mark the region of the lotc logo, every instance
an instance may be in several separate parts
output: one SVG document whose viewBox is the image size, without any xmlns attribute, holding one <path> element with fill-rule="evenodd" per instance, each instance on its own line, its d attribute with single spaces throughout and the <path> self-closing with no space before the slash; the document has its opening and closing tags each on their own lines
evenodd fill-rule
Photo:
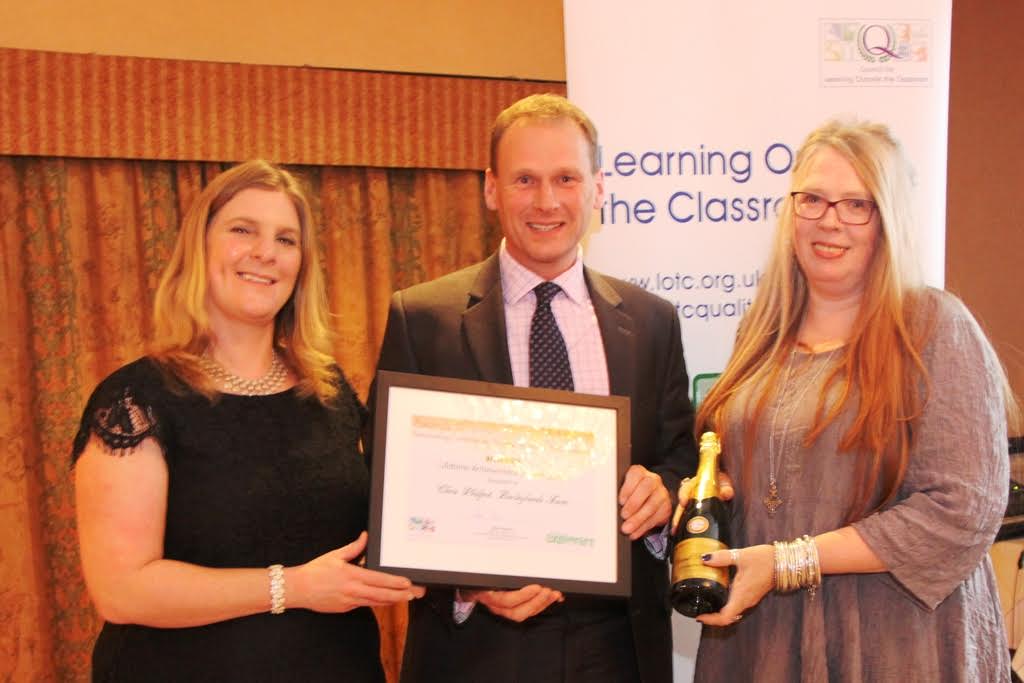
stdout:
<svg viewBox="0 0 1024 683">
<path fill-rule="evenodd" d="M 819 24 L 820 36 L 820 84 L 824 87 L 929 87 L 932 83 L 932 65 L 931 61 L 933 28 L 930 20 L 893 20 L 864 18 L 859 20 L 839 19 L 822 19 Z"/>
<path fill-rule="evenodd" d="M 893 59 L 898 60 L 902 58 L 896 51 L 898 44 L 896 33 L 891 26 L 880 24 L 865 24 L 860 27 L 857 37 L 857 47 L 863 61 L 883 63 Z"/>
</svg>

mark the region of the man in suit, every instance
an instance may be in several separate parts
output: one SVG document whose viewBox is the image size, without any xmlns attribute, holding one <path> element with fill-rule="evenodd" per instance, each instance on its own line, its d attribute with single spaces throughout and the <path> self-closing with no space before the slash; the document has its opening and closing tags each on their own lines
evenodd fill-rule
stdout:
<svg viewBox="0 0 1024 683">
<path fill-rule="evenodd" d="M 530 341 L 542 308 L 549 308 L 558 328 L 555 356 L 563 358 L 565 388 L 587 393 L 623 395 L 631 399 L 632 462 L 619 493 L 623 532 L 632 540 L 632 597 L 628 600 L 573 596 L 535 585 L 512 591 L 429 590 L 425 599 L 412 603 L 401 679 L 408 683 L 423 681 L 549 682 L 669 683 L 671 679 L 671 639 L 667 569 L 646 546 L 668 523 L 679 481 L 696 468 L 691 408 L 677 313 L 669 303 L 632 285 L 583 267 L 580 245 L 592 215 L 603 201 L 603 175 L 597 165 L 597 133 L 587 115 L 559 95 L 536 95 L 517 102 L 500 114 L 492 130 L 490 167 L 485 174 L 486 205 L 497 213 L 505 237 L 498 252 L 483 262 L 428 283 L 397 292 L 393 296 L 378 369 L 532 386 L 553 386 L 537 379 L 553 371 L 535 366 Z M 538 304 L 539 284 L 555 292 L 549 303 Z"/>
</svg>

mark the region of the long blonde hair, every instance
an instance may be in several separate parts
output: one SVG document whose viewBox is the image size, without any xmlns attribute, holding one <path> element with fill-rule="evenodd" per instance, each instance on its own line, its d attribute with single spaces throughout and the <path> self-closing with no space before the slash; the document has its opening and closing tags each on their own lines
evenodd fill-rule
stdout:
<svg viewBox="0 0 1024 683">
<path fill-rule="evenodd" d="M 285 193 L 295 207 L 300 223 L 301 264 L 293 293 L 275 317 L 274 346 L 299 379 L 298 388 L 301 395 L 314 395 L 325 404 L 337 394 L 337 377 L 332 351 L 327 300 L 310 207 L 305 195 L 294 176 L 282 168 L 263 160 L 251 160 L 233 167 L 214 178 L 203 190 L 184 216 L 173 253 L 164 271 L 155 296 L 154 309 L 155 332 L 149 355 L 171 375 L 211 399 L 217 395 L 216 389 L 199 365 L 199 358 L 210 342 L 211 335 L 207 310 L 206 232 L 215 214 L 239 192 L 252 187 Z"/>
<path fill-rule="evenodd" d="M 928 374 L 920 354 L 931 332 L 933 317 L 913 256 L 910 174 L 899 145 L 884 125 L 831 121 L 812 132 L 798 151 L 792 174 L 792 188 L 800 188 L 816 152 L 827 147 L 838 153 L 852 165 L 877 204 L 882 230 L 866 274 L 862 303 L 840 363 L 827 377 L 804 445 L 810 445 L 834 421 L 848 403 L 858 396 L 853 422 L 840 439 L 840 450 L 858 454 L 857 472 L 863 483 L 848 517 L 852 520 L 879 508 L 895 495 L 906 471 L 913 438 L 913 421 L 919 416 L 928 396 Z M 780 373 L 795 345 L 797 333 L 808 304 L 808 284 L 794 254 L 795 221 L 791 196 L 785 197 L 768 264 L 755 299 L 740 326 L 733 355 L 699 409 L 697 420 L 698 432 L 723 424 L 740 387 L 757 387 L 752 413 L 746 416 L 744 467 L 750 467 L 755 432 L 771 395 L 778 390 Z M 839 387 L 838 400 L 829 407 L 825 400 L 834 385 Z"/>
</svg>

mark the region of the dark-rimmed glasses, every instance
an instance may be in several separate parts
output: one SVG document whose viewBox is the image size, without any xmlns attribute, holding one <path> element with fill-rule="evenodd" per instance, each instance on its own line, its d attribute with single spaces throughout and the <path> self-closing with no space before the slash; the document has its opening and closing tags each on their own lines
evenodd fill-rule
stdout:
<svg viewBox="0 0 1024 683">
<path fill-rule="evenodd" d="M 809 220 L 817 220 L 822 218 L 830 207 L 835 207 L 838 219 L 845 224 L 854 225 L 862 225 L 868 223 L 871 219 L 877 206 L 873 200 L 854 198 L 849 198 L 833 201 L 829 201 L 818 195 L 807 192 L 791 192 L 795 214 L 801 218 Z"/>
</svg>

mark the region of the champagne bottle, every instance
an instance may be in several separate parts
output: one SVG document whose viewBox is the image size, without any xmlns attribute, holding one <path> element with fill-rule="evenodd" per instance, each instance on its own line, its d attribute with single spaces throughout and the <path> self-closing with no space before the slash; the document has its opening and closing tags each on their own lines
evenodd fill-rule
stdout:
<svg viewBox="0 0 1024 683">
<path fill-rule="evenodd" d="M 719 498 L 718 481 L 718 459 L 721 449 L 718 434 L 706 431 L 701 437 L 699 463 L 692 495 L 685 507 L 673 538 L 671 602 L 674 608 L 683 615 L 693 618 L 701 614 L 718 612 L 728 600 L 729 567 L 709 567 L 702 562 L 701 555 L 728 548 L 730 543 L 728 518 L 729 514 L 724 502 Z"/>
</svg>

